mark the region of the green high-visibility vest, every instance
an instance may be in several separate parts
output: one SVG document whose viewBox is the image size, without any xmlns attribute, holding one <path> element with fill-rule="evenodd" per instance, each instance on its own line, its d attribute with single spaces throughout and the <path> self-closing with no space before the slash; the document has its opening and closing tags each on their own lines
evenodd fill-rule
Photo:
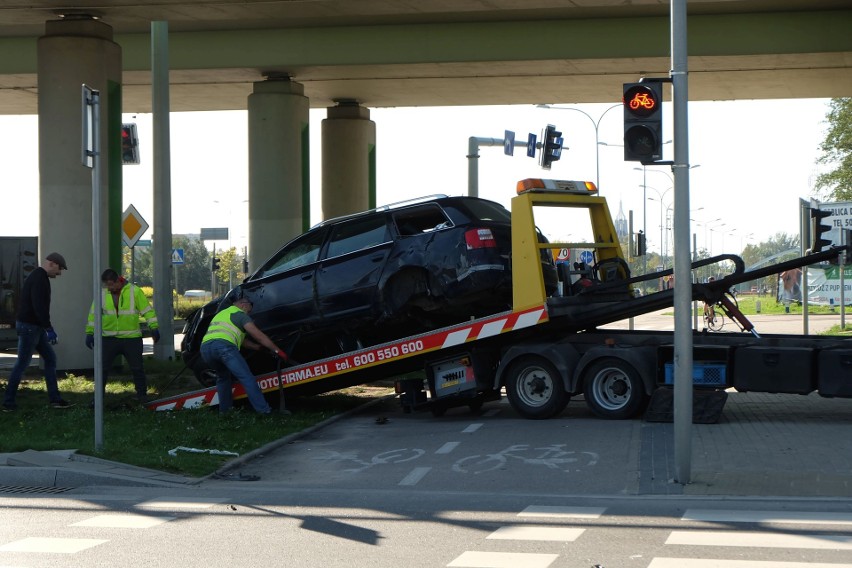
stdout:
<svg viewBox="0 0 852 568">
<path fill-rule="evenodd" d="M 232 343 L 239 349 L 245 337 L 246 333 L 231 322 L 231 316 L 236 313 L 242 311 L 238 307 L 232 306 L 221 311 L 215 315 L 211 321 L 207 331 L 202 340 L 203 343 L 216 339 L 222 339 Z"/>
</svg>

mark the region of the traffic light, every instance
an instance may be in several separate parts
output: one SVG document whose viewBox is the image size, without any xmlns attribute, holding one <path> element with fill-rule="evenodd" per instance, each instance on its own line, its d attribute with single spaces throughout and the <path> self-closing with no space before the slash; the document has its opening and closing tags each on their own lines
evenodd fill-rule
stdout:
<svg viewBox="0 0 852 568">
<path fill-rule="evenodd" d="M 640 83 L 624 83 L 623 88 L 624 130 L 624 161 L 637 161 L 647 165 L 662 159 L 662 88 L 660 82 L 653 81 Z"/>
<path fill-rule="evenodd" d="M 122 125 L 121 140 L 122 147 L 121 152 L 123 164 L 140 164 L 140 160 L 138 144 L 137 129 L 135 123 L 127 123 Z"/>
<path fill-rule="evenodd" d="M 216 257 L 212 257 L 211 268 L 212 271 L 215 272 L 220 268 L 220 258 Z"/>
<path fill-rule="evenodd" d="M 832 244 L 831 240 L 823 236 L 823 233 L 830 231 L 832 227 L 826 224 L 822 224 L 822 219 L 831 215 L 832 211 L 810 208 L 810 224 L 811 246 L 810 248 L 812 253 L 820 252 L 824 248 Z"/>
<path fill-rule="evenodd" d="M 634 256 L 644 256 L 646 253 L 646 238 L 644 232 L 640 230 L 636 235 L 635 248 L 636 251 Z"/>
<path fill-rule="evenodd" d="M 550 170 L 552 162 L 560 160 L 563 142 L 562 133 L 556 130 L 555 125 L 547 125 L 543 132 L 542 139 L 542 145 L 539 163 L 542 168 Z"/>
</svg>

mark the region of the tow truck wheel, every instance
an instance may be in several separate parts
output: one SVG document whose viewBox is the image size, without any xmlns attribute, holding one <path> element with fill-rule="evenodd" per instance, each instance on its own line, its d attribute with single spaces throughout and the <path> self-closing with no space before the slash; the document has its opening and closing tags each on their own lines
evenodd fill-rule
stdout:
<svg viewBox="0 0 852 568">
<path fill-rule="evenodd" d="M 537 356 L 527 356 L 520 358 L 512 363 L 507 370 L 505 382 L 509 402 L 516 411 L 526 418 L 537 419 L 545 419 L 554 416 L 563 411 L 570 399 L 564 388 L 563 380 L 554 365 L 544 358 Z"/>
<path fill-rule="evenodd" d="M 633 366 L 625 361 L 614 358 L 605 358 L 590 365 L 584 373 L 584 391 L 587 404 L 593 413 L 600 417 L 608 419 L 626 419 L 634 416 L 643 409 L 647 397 L 640 376 Z"/>
</svg>

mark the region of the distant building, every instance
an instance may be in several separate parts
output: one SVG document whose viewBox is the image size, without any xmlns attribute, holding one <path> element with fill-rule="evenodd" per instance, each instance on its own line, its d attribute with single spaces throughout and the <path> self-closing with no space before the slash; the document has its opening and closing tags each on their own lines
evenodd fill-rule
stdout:
<svg viewBox="0 0 852 568">
<path fill-rule="evenodd" d="M 618 236 L 620 238 L 626 237 L 628 235 L 629 229 L 628 221 L 623 211 L 623 206 L 621 200 L 619 203 L 619 210 L 614 222 L 615 229 Z"/>
</svg>

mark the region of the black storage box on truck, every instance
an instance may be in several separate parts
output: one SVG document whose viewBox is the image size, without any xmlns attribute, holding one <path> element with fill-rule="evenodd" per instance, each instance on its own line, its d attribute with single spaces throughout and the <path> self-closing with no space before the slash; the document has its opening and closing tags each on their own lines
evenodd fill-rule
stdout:
<svg viewBox="0 0 852 568">
<path fill-rule="evenodd" d="M 31 271 L 39 266 L 37 237 L 0 237 L 0 342 L 5 344 L 16 341 L 15 320 L 19 300 L 24 281 Z"/>
</svg>

